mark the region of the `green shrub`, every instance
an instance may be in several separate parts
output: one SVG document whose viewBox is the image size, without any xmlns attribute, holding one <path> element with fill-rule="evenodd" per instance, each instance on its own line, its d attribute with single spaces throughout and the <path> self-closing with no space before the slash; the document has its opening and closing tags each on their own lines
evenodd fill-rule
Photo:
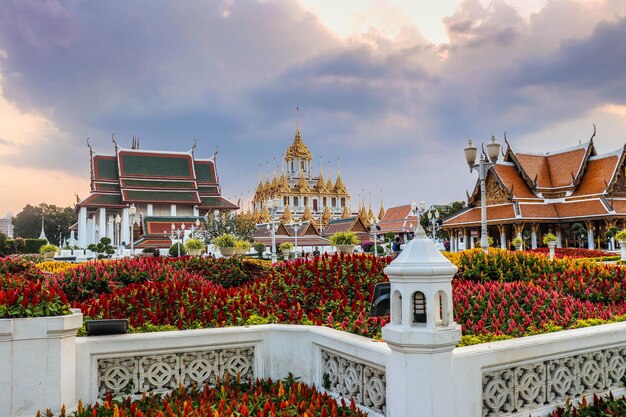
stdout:
<svg viewBox="0 0 626 417">
<path fill-rule="evenodd" d="M 615 234 L 615 239 L 619 241 L 622 240 L 626 240 L 626 229 L 620 231 Z"/>
<path fill-rule="evenodd" d="M 199 239 L 193 238 L 191 238 L 186 241 L 185 246 L 185 247 L 187 251 L 191 250 L 195 250 L 199 249 L 203 250 L 205 247 L 204 243 Z"/>
<path fill-rule="evenodd" d="M 254 249 L 257 253 L 259 258 L 263 257 L 262 256 L 262 255 L 266 249 L 266 245 L 264 243 L 260 242 L 256 242 L 253 247 Z"/>
<path fill-rule="evenodd" d="M 331 245 L 335 246 L 340 245 L 349 245 L 356 244 L 360 243 L 359 240 L 353 232 L 336 232 L 329 238 Z"/>
<path fill-rule="evenodd" d="M 186 250 L 184 245 L 183 245 L 179 242 L 177 242 L 170 247 L 169 251 L 169 255 L 172 257 L 177 257 L 180 252 L 180 256 L 183 256 L 187 254 Z"/>
<path fill-rule="evenodd" d="M 213 240 L 213 244 L 218 247 L 236 247 L 236 245 L 237 239 L 231 234 L 226 233 L 217 237 Z"/>
<path fill-rule="evenodd" d="M 543 238 L 543 242 L 544 244 L 548 244 L 552 242 L 556 242 L 557 241 L 557 237 L 553 234 L 551 233 L 547 233 Z"/>
<path fill-rule="evenodd" d="M 35 254 L 36 253 L 40 253 L 40 248 L 48 243 L 45 239 L 31 238 L 24 239 L 24 244 L 23 249 L 18 253 L 23 253 L 27 254 L 31 253 Z"/>
<path fill-rule="evenodd" d="M 56 245 L 50 244 L 46 244 L 42 246 L 41 246 L 39 250 L 39 253 L 43 254 L 48 252 L 52 252 L 56 253 L 60 250 L 59 249 Z"/>
<path fill-rule="evenodd" d="M 282 251 L 290 251 L 293 249 L 293 245 L 289 242 L 284 242 L 279 245 L 279 250 Z"/>
</svg>

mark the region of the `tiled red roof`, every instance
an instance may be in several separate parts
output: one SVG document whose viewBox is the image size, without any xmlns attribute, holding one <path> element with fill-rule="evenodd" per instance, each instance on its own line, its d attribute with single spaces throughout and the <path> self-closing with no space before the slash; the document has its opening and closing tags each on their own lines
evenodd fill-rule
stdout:
<svg viewBox="0 0 626 417">
<path fill-rule="evenodd" d="M 515 214 L 513 204 L 505 204 L 507 205 L 487 206 L 487 215 L 488 223 L 497 222 L 504 220 L 515 220 Z M 480 207 L 473 207 L 445 221 L 444 226 L 462 225 L 470 223 L 480 223 L 481 221 Z"/>
<path fill-rule="evenodd" d="M 542 203 L 538 204 L 525 204 L 521 203 L 519 205 L 522 218 L 543 219 L 543 218 L 552 219 L 558 218 L 559 216 L 555 206 L 555 204 L 546 204 Z"/>
<path fill-rule="evenodd" d="M 606 157 L 590 159 L 587 164 L 586 170 L 582 180 L 573 194 L 575 196 L 598 194 L 604 193 L 607 185 L 611 182 L 619 161 L 619 156 L 614 154 Z"/>
<path fill-rule="evenodd" d="M 626 215 L 626 200 L 617 200 L 613 199 L 615 200 L 609 200 L 615 212 L 618 214 Z"/>
<path fill-rule="evenodd" d="M 514 165 L 497 164 L 495 168 L 498 176 L 508 190 L 513 192 L 515 198 L 537 198 L 537 196 L 531 191 L 526 182 L 521 176 Z"/>
<path fill-rule="evenodd" d="M 600 199 L 593 199 L 589 200 L 554 204 L 560 218 L 582 217 L 591 216 L 607 215 L 608 211 Z"/>
<path fill-rule="evenodd" d="M 411 205 L 403 205 L 389 208 L 386 212 L 384 216 L 380 221 L 380 223 L 396 221 L 405 219 L 407 217 L 411 214 Z"/>
<path fill-rule="evenodd" d="M 516 158 L 531 180 L 537 179 L 536 184 L 538 188 L 551 188 L 572 186 L 573 181 L 572 176 L 576 177 L 582 167 L 584 159 L 587 153 L 587 148 L 590 144 L 586 144 L 573 150 L 542 155 L 519 153 L 515 153 Z"/>
</svg>

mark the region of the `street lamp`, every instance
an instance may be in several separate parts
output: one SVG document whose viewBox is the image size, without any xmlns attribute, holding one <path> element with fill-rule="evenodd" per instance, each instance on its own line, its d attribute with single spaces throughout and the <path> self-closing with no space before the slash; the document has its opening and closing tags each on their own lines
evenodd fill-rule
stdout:
<svg viewBox="0 0 626 417">
<path fill-rule="evenodd" d="M 128 213 L 130 217 L 130 228 L 131 250 L 131 256 L 133 256 L 134 252 L 134 217 L 137 211 L 137 209 L 133 203 L 128 209 Z"/>
<path fill-rule="evenodd" d="M 294 236 L 295 242 L 294 240 L 295 252 L 295 256 L 294 256 L 297 260 L 298 256 L 298 245 L 297 241 L 298 237 L 298 231 L 302 225 L 302 223 L 298 222 L 296 223 L 291 224 L 294 230 Z"/>
<path fill-rule="evenodd" d="M 420 220 L 421 212 L 425 211 L 426 209 L 426 203 L 422 200 L 419 204 L 415 203 L 416 202 L 411 203 L 411 208 L 412 212 L 417 218 L 417 222 L 416 226 L 413 233 L 417 233 L 418 229 L 421 227 Z"/>
<path fill-rule="evenodd" d="M 488 250 L 487 224 L 486 205 L 486 198 L 485 179 L 487 170 L 496 164 L 500 151 L 501 146 L 496 140 L 495 136 L 493 134 L 490 141 L 485 147 L 487 148 L 487 155 L 485 155 L 484 148 L 479 160 L 478 164 L 475 163 L 477 154 L 477 148 L 473 144 L 471 140 L 468 140 L 468 145 L 464 150 L 465 156 L 471 172 L 477 168 L 480 181 L 481 195 L 481 247 L 486 253 Z"/>
<path fill-rule="evenodd" d="M 176 228 L 175 224 L 173 222 L 171 225 L 172 234 L 171 235 L 172 242 L 173 241 L 175 236 L 177 240 L 177 245 L 178 255 L 180 258 L 181 235 L 182 233 L 183 244 L 184 242 L 184 236 L 185 226 L 184 222 L 179 228 Z"/>
<path fill-rule="evenodd" d="M 431 224 L 432 236 L 434 240 L 437 226 L 437 222 L 440 216 L 439 212 L 436 208 L 432 207 L 430 208 L 435 210 L 430 210 L 427 212 L 427 216 Z"/>
<path fill-rule="evenodd" d="M 120 233 L 121 235 L 120 227 L 121 221 L 121 217 L 118 212 L 114 220 L 115 224 L 115 235 L 117 236 L 116 245 L 118 248 L 118 250 L 121 242 L 121 238 Z"/>
<path fill-rule="evenodd" d="M 276 227 L 275 222 L 275 214 L 278 207 L 281 201 L 277 198 L 274 199 L 268 199 L 266 203 L 267 207 L 270 212 L 271 216 L 271 235 L 272 239 L 271 258 L 272 264 L 277 262 L 275 238 L 275 231 Z"/>
<path fill-rule="evenodd" d="M 376 218 L 372 217 L 373 218 L 370 218 L 371 229 L 373 233 L 374 241 L 374 248 L 375 256 L 378 256 L 377 251 L 377 232 L 379 228 L 378 224 L 378 220 Z"/>
</svg>

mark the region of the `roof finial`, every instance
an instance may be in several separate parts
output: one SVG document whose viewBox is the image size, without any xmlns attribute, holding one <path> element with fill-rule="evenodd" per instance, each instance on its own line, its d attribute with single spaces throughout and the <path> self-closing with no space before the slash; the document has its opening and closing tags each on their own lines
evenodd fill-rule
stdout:
<svg viewBox="0 0 626 417">
<path fill-rule="evenodd" d="M 197 144 L 196 138 L 194 138 L 194 140 L 193 145 L 191 149 L 192 154 L 192 158 L 195 154 L 195 151 Z"/>
<path fill-rule="evenodd" d="M 338 173 L 338 177 L 340 174 L 340 159 L 338 156 L 337 161 L 337 165 Z"/>
<path fill-rule="evenodd" d="M 296 110 L 296 131 L 299 131 L 299 108 L 297 105 Z"/>
<path fill-rule="evenodd" d="M 93 149 L 91 145 L 90 144 L 90 138 L 88 137 L 86 141 L 90 152 L 90 156 L 94 155 L 93 154 Z"/>
<path fill-rule="evenodd" d="M 269 179 L 269 172 L 268 168 L 269 164 L 268 160 L 266 160 L 266 179 Z"/>
<path fill-rule="evenodd" d="M 596 126 L 594 122 L 593 127 L 593 133 L 590 139 L 590 142 L 593 141 L 594 136 L 595 138 L 596 132 Z"/>
<path fill-rule="evenodd" d="M 116 154 L 118 150 L 118 144 L 116 140 L 115 139 L 114 133 L 112 133 L 112 142 L 114 143 L 115 149 Z"/>
</svg>

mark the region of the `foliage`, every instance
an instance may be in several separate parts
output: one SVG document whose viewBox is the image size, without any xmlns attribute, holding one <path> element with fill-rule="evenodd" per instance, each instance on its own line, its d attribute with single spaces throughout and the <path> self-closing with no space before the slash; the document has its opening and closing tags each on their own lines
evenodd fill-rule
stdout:
<svg viewBox="0 0 626 417">
<path fill-rule="evenodd" d="M 170 257 L 174 257 L 183 256 L 187 254 L 185 247 L 181 242 L 177 242 L 170 247 L 168 252 Z"/>
<path fill-rule="evenodd" d="M 144 254 L 151 254 L 155 257 L 159 257 L 160 256 L 160 252 L 158 248 L 154 247 L 147 247 L 142 250 L 143 255 Z"/>
<path fill-rule="evenodd" d="M 50 242 L 58 243 L 65 239 L 69 238 L 69 227 L 77 221 L 77 216 L 73 207 L 60 207 L 43 203 L 36 206 L 27 205 L 13 218 L 14 232 L 15 236 L 35 238 L 40 235 L 42 214 L 44 217 L 44 231 Z"/>
<path fill-rule="evenodd" d="M 235 247 L 239 250 L 244 254 L 248 253 L 250 251 L 251 243 L 245 240 L 238 240 L 237 239 Z"/>
<path fill-rule="evenodd" d="M 293 244 L 292 244 L 289 242 L 284 242 L 279 245 L 279 250 L 284 252 L 285 251 L 291 251 L 293 248 Z"/>
<path fill-rule="evenodd" d="M 266 245 L 264 243 L 260 242 L 256 242 L 253 247 L 254 249 L 257 253 L 259 258 L 261 258 L 263 253 L 266 249 Z"/>
<path fill-rule="evenodd" d="M 353 232 L 337 232 L 330 236 L 329 240 L 331 245 L 335 246 L 340 245 L 355 245 L 359 243 L 359 240 Z"/>
<path fill-rule="evenodd" d="M 516 237 L 512 240 L 512 244 L 516 247 L 518 247 L 522 245 L 523 241 L 520 237 Z"/>
<path fill-rule="evenodd" d="M 185 242 L 185 247 L 187 251 L 192 250 L 199 250 L 197 249 L 203 250 L 205 247 L 204 243 L 199 239 L 194 238 L 190 238 Z"/>
<path fill-rule="evenodd" d="M 52 274 L 59 274 L 73 268 L 75 268 L 79 265 L 77 264 L 64 261 L 44 261 L 46 262 L 37 263 L 36 267 L 39 271 Z"/>
<path fill-rule="evenodd" d="M 615 260 L 616 254 L 612 252 L 600 250 L 595 250 L 576 248 L 555 248 L 555 257 L 560 258 L 568 257 L 571 258 L 593 258 L 597 260 Z M 541 247 L 536 249 L 525 251 L 530 253 L 545 254 L 549 254 L 549 248 L 545 247 Z M 617 256 L 619 259 L 619 254 Z"/>
<path fill-rule="evenodd" d="M 587 232 L 583 225 L 580 223 L 573 223 L 570 228 L 568 232 L 573 235 L 575 241 L 578 245 L 580 248 L 586 242 L 587 238 Z"/>
<path fill-rule="evenodd" d="M 618 232 L 615 235 L 616 240 L 620 241 L 625 240 L 626 240 L 626 230 L 622 230 Z"/>
<path fill-rule="evenodd" d="M 626 397 L 616 398 L 610 393 L 604 397 L 599 397 L 594 394 L 592 401 L 589 404 L 583 396 L 581 404 L 575 407 L 568 401 L 564 407 L 559 407 L 550 414 L 550 417 L 599 417 L 622 416 L 626 415 Z"/>
<path fill-rule="evenodd" d="M 610 226 L 612 227 L 608 228 L 604 235 L 606 240 L 608 241 L 609 240 L 613 237 L 615 237 L 620 230 L 617 226 Z M 623 236 L 626 238 L 626 235 Z"/>
<path fill-rule="evenodd" d="M 218 247 L 236 247 L 236 242 L 237 240 L 235 236 L 231 234 L 227 233 L 225 233 L 213 239 L 213 244 Z"/>
<path fill-rule="evenodd" d="M 59 247 L 53 244 L 45 244 L 39 249 L 39 253 L 42 254 L 51 252 L 56 253 L 59 251 Z"/>
<path fill-rule="evenodd" d="M 47 283 L 40 280 L 30 280 L 26 274 L 15 275 L 7 274 L 8 275 L 0 274 L 0 319 L 7 318 L 15 318 L 36 317 L 65 315 L 71 313 L 66 296 L 58 285 L 51 283 Z"/>
<path fill-rule="evenodd" d="M 548 233 L 544 235 L 543 239 L 543 243 L 546 244 L 552 243 L 557 241 L 557 237 L 553 234 L 552 233 Z"/>
<path fill-rule="evenodd" d="M 115 253 L 115 248 L 111 244 L 111 239 L 107 237 L 102 237 L 98 243 L 89 245 L 89 249 L 94 252 L 97 253 L 99 258 L 102 258 L 108 255 L 111 255 Z"/>
<path fill-rule="evenodd" d="M 251 241 L 256 227 L 255 222 L 241 213 L 235 214 L 231 212 L 221 212 L 216 215 L 209 214 L 206 220 L 206 227 L 200 229 L 196 234 L 207 243 L 211 243 L 216 244 L 212 241 L 218 237 L 225 234 L 230 234 L 241 239 Z"/>
<path fill-rule="evenodd" d="M 327 393 L 318 392 L 315 388 L 302 383 L 290 374 L 287 378 L 278 382 L 259 380 L 249 383 L 231 379 L 228 375 L 224 381 L 218 380 L 215 387 L 208 385 L 201 387 L 179 388 L 166 395 L 156 394 L 146 395 L 140 399 L 132 400 L 128 398 L 121 400 L 113 400 L 109 394 L 101 404 L 84 406 L 80 402 L 72 417 L 114 416 L 139 417 L 155 417 L 164 416 L 193 417 L 200 416 L 223 417 L 235 416 L 244 417 L 294 417 L 299 416 L 322 417 L 366 417 L 366 413 L 359 410 L 352 399 L 349 405 L 342 398 L 341 403 Z"/>
</svg>

